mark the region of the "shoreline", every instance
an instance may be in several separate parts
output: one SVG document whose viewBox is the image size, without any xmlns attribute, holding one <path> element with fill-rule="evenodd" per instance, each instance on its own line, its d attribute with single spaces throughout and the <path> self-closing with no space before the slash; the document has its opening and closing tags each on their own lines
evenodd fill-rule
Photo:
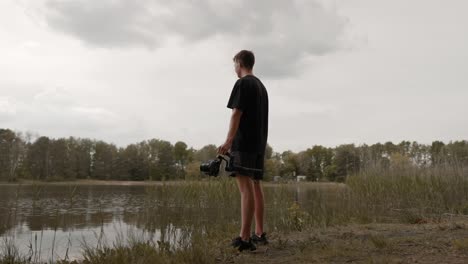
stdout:
<svg viewBox="0 0 468 264">
<path fill-rule="evenodd" d="M 0 182 L 0 186 L 9 186 L 32 185 L 42 185 L 65 186 L 71 185 L 84 186 L 94 185 L 97 186 L 152 186 L 175 185 L 179 185 L 195 183 L 209 183 L 209 180 L 189 181 L 182 180 L 178 181 L 126 181 L 110 180 L 78 179 L 80 180 L 64 181 L 47 181 L 25 180 L 20 180 L 16 182 Z M 298 186 L 323 187 L 340 187 L 347 185 L 343 183 L 331 182 L 309 182 L 305 181 L 299 182 L 289 181 L 291 182 L 262 182 L 263 186 L 267 187 L 283 185 Z"/>
</svg>

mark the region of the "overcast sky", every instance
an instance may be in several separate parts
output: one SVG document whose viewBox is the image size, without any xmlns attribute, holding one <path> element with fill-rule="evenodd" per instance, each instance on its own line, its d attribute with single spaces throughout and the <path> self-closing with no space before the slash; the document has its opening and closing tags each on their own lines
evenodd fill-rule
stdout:
<svg viewBox="0 0 468 264">
<path fill-rule="evenodd" d="M 257 62 L 253 72 L 264 82 L 269 94 L 270 108 L 269 142 L 275 151 L 302 151 L 314 145 L 334 146 L 347 143 L 357 144 L 407 140 L 429 143 L 434 140 L 453 140 L 468 139 L 468 15 L 468 2 L 463 0 L 391 0 L 386 1 L 364 0 L 304 0 L 300 1 L 260 0 L 182 0 L 174 1 L 152 0 L 71 0 L 67 1 L 49 0 L 0 0 L 0 127 L 52 137 L 83 137 L 99 139 L 122 146 L 152 138 L 164 139 L 174 143 L 180 140 L 197 149 L 209 144 L 222 145 L 228 131 L 230 112 L 226 105 L 236 78 L 231 57 L 242 48 L 254 51 Z"/>
</svg>

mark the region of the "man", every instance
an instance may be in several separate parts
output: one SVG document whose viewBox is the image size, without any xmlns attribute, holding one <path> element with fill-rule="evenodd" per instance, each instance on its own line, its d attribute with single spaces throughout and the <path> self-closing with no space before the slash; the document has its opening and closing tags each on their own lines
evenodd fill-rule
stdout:
<svg viewBox="0 0 468 264">
<path fill-rule="evenodd" d="M 241 230 L 239 236 L 232 240 L 232 245 L 240 251 L 257 249 L 255 244 L 268 244 L 266 234 L 263 229 L 264 207 L 264 199 L 261 181 L 263 177 L 264 159 L 268 133 L 268 97 L 267 90 L 259 79 L 252 73 L 255 60 L 254 55 L 251 51 L 243 50 L 233 57 L 236 73 L 239 78 L 235 84 L 228 102 L 227 107 L 232 109 L 229 130 L 225 143 L 218 148 L 218 154 L 230 153 L 236 171 L 229 174 L 236 178 L 241 197 Z M 250 236 L 250 229 L 253 216 L 255 216 L 255 231 Z"/>
</svg>

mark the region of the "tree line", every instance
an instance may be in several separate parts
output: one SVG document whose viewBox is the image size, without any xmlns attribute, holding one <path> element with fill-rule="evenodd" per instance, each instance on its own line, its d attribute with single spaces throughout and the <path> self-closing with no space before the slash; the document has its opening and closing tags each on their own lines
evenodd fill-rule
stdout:
<svg viewBox="0 0 468 264">
<path fill-rule="evenodd" d="M 8 129 L 0 129 L 0 181 L 14 181 L 21 179 L 42 180 L 47 181 L 85 179 L 112 180 L 153 180 L 157 181 L 168 180 L 196 180 L 205 177 L 199 170 L 200 163 L 216 158 L 217 146 L 212 144 L 207 145 L 197 150 L 180 141 L 174 143 L 159 139 L 151 139 L 121 147 L 99 140 L 72 137 L 55 139 L 44 136 L 34 138 L 30 135 Z M 309 181 L 342 181 L 348 176 L 370 166 L 378 165 L 387 168 L 394 166 L 432 166 L 443 163 L 455 163 L 468 165 L 468 140 L 447 142 L 435 141 L 428 145 L 415 142 L 403 141 L 397 144 L 390 142 L 367 145 L 344 144 L 333 148 L 315 145 L 297 153 L 292 151 L 276 152 L 268 144 L 265 155 L 265 180 L 271 180 L 275 175 L 290 180 L 299 175 L 305 175 Z"/>
</svg>

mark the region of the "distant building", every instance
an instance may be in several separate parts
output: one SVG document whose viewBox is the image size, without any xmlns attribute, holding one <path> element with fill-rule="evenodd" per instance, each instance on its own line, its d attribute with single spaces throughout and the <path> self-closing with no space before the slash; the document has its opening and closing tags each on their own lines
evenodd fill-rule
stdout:
<svg viewBox="0 0 468 264">
<path fill-rule="evenodd" d="M 306 181 L 307 177 L 303 175 L 298 175 L 296 178 L 297 182 L 304 181 Z"/>
</svg>

